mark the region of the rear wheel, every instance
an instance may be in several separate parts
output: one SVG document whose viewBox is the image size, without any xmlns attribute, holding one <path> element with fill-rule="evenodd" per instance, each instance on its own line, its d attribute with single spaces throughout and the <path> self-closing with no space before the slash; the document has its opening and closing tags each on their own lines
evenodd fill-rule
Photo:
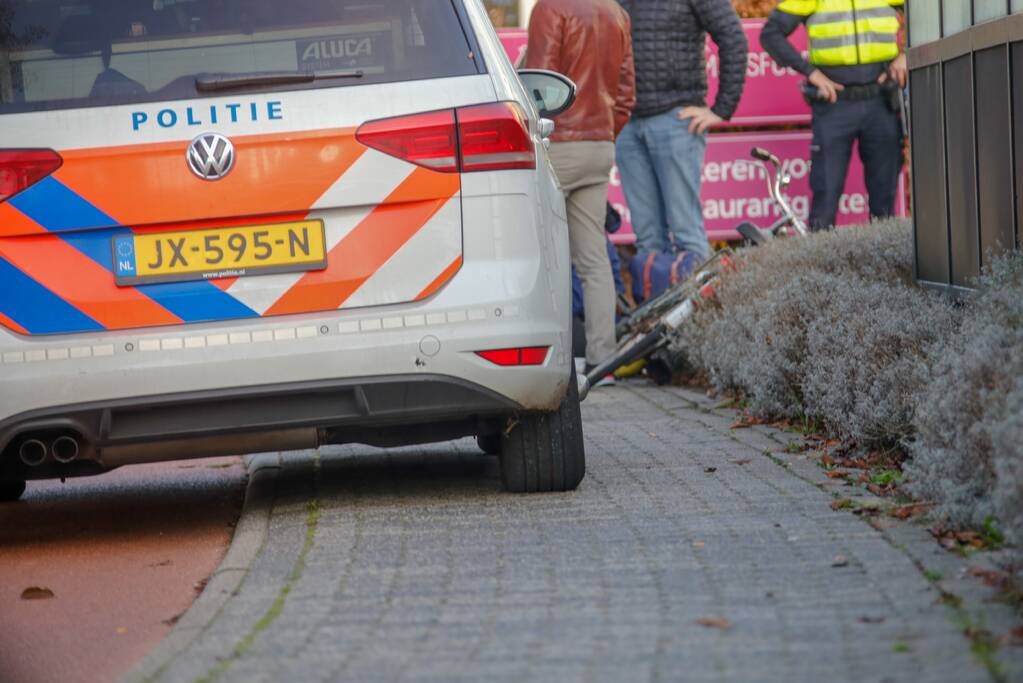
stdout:
<svg viewBox="0 0 1023 683">
<path fill-rule="evenodd" d="M 503 434 L 501 441 L 500 463 L 503 484 L 507 491 L 522 493 L 558 492 L 575 490 L 585 475 L 585 456 L 580 406 L 576 374 L 573 367 L 568 394 L 556 411 L 521 415 L 513 428 Z"/>
<path fill-rule="evenodd" d="M 26 489 L 26 482 L 21 480 L 0 480 L 0 502 L 12 502 L 19 499 Z"/>
</svg>

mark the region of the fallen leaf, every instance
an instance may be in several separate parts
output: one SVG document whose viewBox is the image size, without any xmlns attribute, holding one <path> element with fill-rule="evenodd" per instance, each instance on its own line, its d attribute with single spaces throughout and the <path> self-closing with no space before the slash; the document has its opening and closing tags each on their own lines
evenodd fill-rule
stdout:
<svg viewBox="0 0 1023 683">
<path fill-rule="evenodd" d="M 128 629 L 125 627 L 119 627 L 115 630 L 117 634 L 122 635 L 127 633 Z"/>
<path fill-rule="evenodd" d="M 21 594 L 21 600 L 35 600 L 50 599 L 55 597 L 53 591 L 44 587 L 27 587 Z"/>
<path fill-rule="evenodd" d="M 985 544 L 982 536 L 977 532 L 967 530 L 969 531 L 961 531 L 954 534 L 956 540 L 963 545 L 969 545 L 978 549 L 983 548 Z"/>
<path fill-rule="evenodd" d="M 692 543 L 692 547 L 698 549 L 703 548 L 706 544 L 702 541 L 695 541 Z"/>
<path fill-rule="evenodd" d="M 847 471 L 841 470 L 833 470 L 825 473 L 828 478 L 833 479 L 843 479 L 849 476 Z"/>
<path fill-rule="evenodd" d="M 847 498 L 843 498 L 838 500 L 832 501 L 830 505 L 831 509 L 836 510 L 848 509 L 853 507 L 853 501 Z"/>
<path fill-rule="evenodd" d="M 835 556 L 833 560 L 831 566 L 837 568 L 844 567 L 848 566 L 849 562 L 847 557 L 841 554 Z"/>
<path fill-rule="evenodd" d="M 982 579 L 985 584 L 989 587 L 996 588 L 1001 588 L 1008 585 L 1009 581 L 1009 576 L 1005 573 L 997 570 L 973 566 L 969 566 L 968 571 L 969 575 Z"/>
<path fill-rule="evenodd" d="M 925 504 L 911 504 L 897 507 L 892 510 L 891 515 L 897 519 L 904 520 L 917 516 L 924 513 L 928 510 L 929 506 Z"/>
<path fill-rule="evenodd" d="M 826 467 L 830 467 L 834 466 L 835 462 L 834 458 L 827 454 L 824 454 L 821 458 L 821 463 Z"/>
<path fill-rule="evenodd" d="M 872 483 L 867 485 L 867 489 L 873 494 L 877 496 L 881 497 L 886 495 L 886 490 L 880 486 Z"/>
<path fill-rule="evenodd" d="M 697 624 L 707 628 L 713 628 L 725 631 L 731 629 L 732 623 L 727 618 L 721 617 L 704 617 L 696 620 Z"/>
<path fill-rule="evenodd" d="M 713 473 L 717 471 L 717 467 L 708 467 L 704 469 L 705 473 Z"/>
<path fill-rule="evenodd" d="M 745 459 L 741 459 L 732 461 L 733 464 L 740 465 L 746 465 L 751 463 L 753 459 L 746 458 Z"/>
<path fill-rule="evenodd" d="M 1023 645 L 1023 626 L 1021 626 L 1011 630 L 1009 634 L 1010 640 L 1014 645 Z"/>
</svg>

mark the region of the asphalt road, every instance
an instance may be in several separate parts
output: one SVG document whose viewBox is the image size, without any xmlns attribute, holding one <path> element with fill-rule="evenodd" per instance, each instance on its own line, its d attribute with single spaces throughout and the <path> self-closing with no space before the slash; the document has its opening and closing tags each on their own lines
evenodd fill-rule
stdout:
<svg viewBox="0 0 1023 683">
<path fill-rule="evenodd" d="M 501 492 L 495 458 L 480 456 L 471 441 L 401 449 L 334 447 L 257 462 L 243 525 L 230 554 L 248 558 L 219 569 L 214 579 L 226 583 L 204 595 L 171 637 L 175 645 L 124 679 L 189 683 L 316 681 L 629 681 L 969 683 L 996 680 L 973 655 L 962 624 L 970 615 L 941 598 L 966 571 L 961 560 L 939 549 L 923 528 L 908 524 L 881 531 L 845 510 L 832 510 L 831 480 L 804 456 L 786 455 L 786 434 L 730 429 L 735 418 L 708 409 L 694 393 L 639 384 L 594 391 L 584 407 L 589 473 L 577 493 L 517 497 Z M 942 583 L 923 567 L 938 567 L 948 578 Z M 1004 655 L 1021 661 L 1017 649 Z"/>
<path fill-rule="evenodd" d="M 56 482 L 32 482 L 21 503 L 0 504 L 0 683 L 103 682 L 115 680 L 139 661 L 170 632 L 178 617 L 191 605 L 206 579 L 221 562 L 239 512 L 247 473 L 238 457 L 124 468 L 100 477 Z M 30 587 L 50 590 L 52 597 L 26 601 L 21 594 Z"/>
</svg>

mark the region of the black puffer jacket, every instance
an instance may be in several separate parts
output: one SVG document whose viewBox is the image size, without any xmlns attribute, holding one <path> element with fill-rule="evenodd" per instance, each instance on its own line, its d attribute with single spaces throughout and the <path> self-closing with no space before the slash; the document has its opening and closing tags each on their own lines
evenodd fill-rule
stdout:
<svg viewBox="0 0 1023 683">
<path fill-rule="evenodd" d="M 730 0 L 618 0 L 631 17 L 636 79 L 637 103 L 633 113 L 634 117 L 652 116 L 682 105 L 705 105 L 707 93 L 706 65 L 704 48 L 707 32 L 719 48 L 720 89 L 711 110 L 727 120 L 734 114 L 743 93 L 748 56 L 748 44 L 740 21 Z"/>
</svg>

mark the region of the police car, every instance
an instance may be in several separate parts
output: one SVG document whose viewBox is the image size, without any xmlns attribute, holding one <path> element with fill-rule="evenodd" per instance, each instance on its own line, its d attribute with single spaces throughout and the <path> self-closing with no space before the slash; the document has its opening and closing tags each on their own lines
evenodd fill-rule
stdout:
<svg viewBox="0 0 1023 683">
<path fill-rule="evenodd" d="M 572 103 L 574 85 L 546 71 L 515 74 L 478 0 L 7 0 L 0 4 L 0 499 L 17 499 L 30 479 L 96 475 L 124 465 L 203 456 L 303 449 L 348 442 L 390 446 L 475 436 L 482 450 L 499 455 L 505 488 L 521 492 L 571 490 L 585 474 L 582 430 L 570 351 L 569 256 L 564 202 L 545 155 L 551 117 Z"/>
</svg>

